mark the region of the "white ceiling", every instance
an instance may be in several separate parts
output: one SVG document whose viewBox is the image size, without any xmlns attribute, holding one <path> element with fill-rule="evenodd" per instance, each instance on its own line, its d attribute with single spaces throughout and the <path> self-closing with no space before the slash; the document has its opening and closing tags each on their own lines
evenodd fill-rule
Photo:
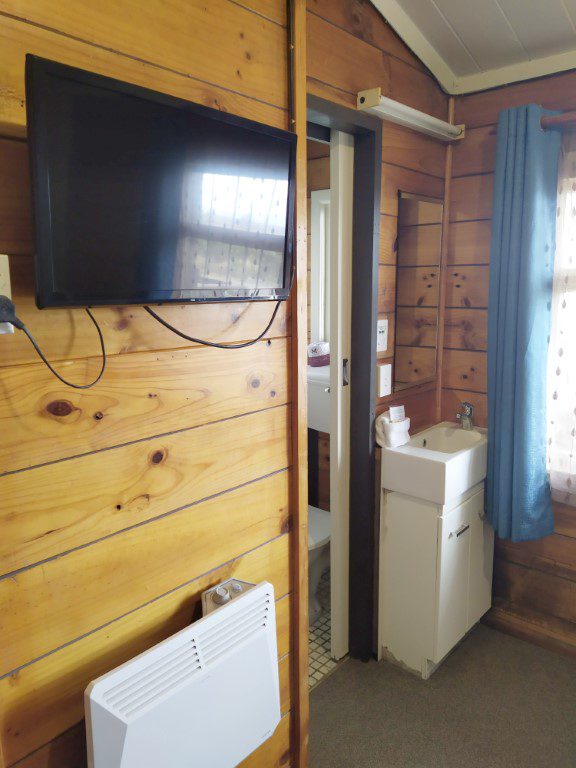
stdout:
<svg viewBox="0 0 576 768">
<path fill-rule="evenodd" d="M 576 68 L 576 0 L 371 0 L 391 25 L 429 68 L 449 93 L 465 93 L 569 69 Z"/>
</svg>

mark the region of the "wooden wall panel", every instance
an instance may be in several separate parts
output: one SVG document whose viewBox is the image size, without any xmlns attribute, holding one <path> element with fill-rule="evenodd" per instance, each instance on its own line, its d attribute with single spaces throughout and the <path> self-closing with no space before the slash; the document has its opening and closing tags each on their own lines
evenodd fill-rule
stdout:
<svg viewBox="0 0 576 768">
<path fill-rule="evenodd" d="M 308 173 L 307 177 L 308 187 L 308 195 L 312 191 L 319 190 L 330 189 L 330 159 L 328 155 L 320 158 L 309 159 L 307 166 Z"/>
<path fill-rule="evenodd" d="M 29 257 L 10 257 L 13 298 L 20 318 L 29 328 L 51 362 L 67 361 L 64 369 L 70 379 L 82 382 L 89 379 L 84 358 L 97 357 L 101 351 L 94 326 L 82 309 L 37 311 L 34 298 L 33 265 Z M 160 308 L 158 314 L 188 335 L 213 341 L 237 342 L 254 338 L 265 328 L 274 309 L 266 302 L 230 304 L 204 304 L 195 306 L 173 305 Z M 189 349 L 193 346 L 164 328 L 140 307 L 135 306 L 127 307 L 95 308 L 94 314 L 102 328 L 108 356 L 131 352 L 185 348 Z M 23 334 L 14 334 L 4 338 L 0 367 L 38 362 L 37 355 Z M 272 338 L 286 335 L 288 306 L 283 304 L 270 331 Z"/>
<path fill-rule="evenodd" d="M 395 312 L 396 296 L 396 267 L 392 266 L 379 266 L 378 274 L 379 278 L 378 299 L 378 311 L 379 315 Z"/>
<path fill-rule="evenodd" d="M 0 369 L 0 432 L 7 436 L 0 446 L 0 474 L 127 443 L 161 433 L 180 431 L 241 414 L 286 404 L 289 400 L 287 373 L 291 346 L 284 338 L 270 343 L 263 341 L 255 346 L 235 351 L 232 358 L 230 351 L 211 348 L 198 348 L 192 357 L 188 349 L 112 356 L 105 377 L 98 387 L 88 390 L 74 390 L 55 384 L 53 376 L 42 363 Z M 87 378 L 95 376 L 100 365 L 99 358 L 88 358 L 83 362 Z M 20 415 L 16 421 L 12 416 L 16 411 Z"/>
<path fill-rule="evenodd" d="M 7 760 L 11 762 L 39 747 L 83 717 L 83 691 L 90 681 L 185 627 L 201 614 L 201 592 L 213 583 L 213 578 L 204 576 L 165 593 L 151 603 L 139 604 L 135 609 L 48 655 L 35 661 L 0 681 L 4 715 L 2 728 Z M 288 572 L 288 536 L 284 535 L 263 547 L 241 555 L 220 567 L 218 575 L 226 579 L 229 575 L 251 581 L 269 580 L 274 586 L 277 597 L 278 651 L 280 658 L 287 658 L 290 646 L 290 603 Z M 288 668 L 286 662 L 281 670 L 285 692 L 287 688 L 285 678 Z M 37 719 L 38 726 L 31 729 L 31 723 Z"/>
<path fill-rule="evenodd" d="M 0 604 L 4 618 L 2 658 L 0 662 L 0 676 L 61 646 L 72 638 L 78 638 L 140 605 L 157 594 L 161 594 L 186 582 L 192 561 L 197 574 L 209 572 L 216 550 L 223 563 L 231 560 L 253 546 L 260 546 L 289 529 L 289 514 L 286 503 L 288 475 L 284 472 L 185 509 L 150 523 L 146 540 L 142 542 L 141 531 L 135 528 L 46 562 L 39 568 L 31 568 L 0 582 Z M 30 634 L 29 627 L 37 621 L 42 627 L 42 632 Z M 58 611 L 53 610 L 53 600 L 58 602 Z M 26 604 L 26 611 L 18 610 L 20 604 Z M 230 509 L 238 510 L 231 520 Z M 70 579 L 71 571 L 77 578 Z"/>
<path fill-rule="evenodd" d="M 131 443 L 98 453 L 97 470 L 93 468 L 94 458 L 89 454 L 63 462 L 41 465 L 24 473 L 18 472 L 0 477 L 0 494 L 3 500 L 0 520 L 3 532 L 0 545 L 0 574 L 8 573 L 154 518 L 241 484 L 287 467 L 289 460 L 289 409 L 280 407 L 213 424 Z"/>
<path fill-rule="evenodd" d="M 308 0 L 307 7 L 310 13 L 315 14 L 348 32 L 363 41 L 379 49 L 384 53 L 401 59 L 412 66 L 422 71 L 426 71 L 424 66 L 420 61 L 396 34 L 371 3 L 364 0 L 351 0 L 347 2 L 334 2 L 334 0 Z"/>
<path fill-rule="evenodd" d="M 492 218 L 493 174 L 485 174 L 454 178 L 452 182 L 452 201 L 450 215 L 451 221 L 466 221 Z"/>
<path fill-rule="evenodd" d="M 22 141 L 12 141 L 0 138 L 0 157 L 2 157 L 2 172 L 0 176 L 0 220 L 3 225 L 0 229 L 0 253 L 17 254 L 29 254 L 33 252 L 32 245 L 31 197 L 29 187 L 29 173 L 28 150 L 27 144 Z"/>
<path fill-rule="evenodd" d="M 537 103 L 548 109 L 556 109 L 564 111 L 576 109 L 575 72 L 571 71 L 548 77 L 525 81 L 462 97 L 456 98 L 455 123 L 465 123 L 468 130 L 479 126 L 496 125 L 498 118 L 499 110 L 531 103 Z"/>
<path fill-rule="evenodd" d="M 496 140 L 496 127 L 492 125 L 482 127 L 467 129 L 464 140 L 453 142 L 453 162 L 452 173 L 454 178 L 458 177 L 492 172 L 495 164 Z"/>
<path fill-rule="evenodd" d="M 382 160 L 386 163 L 410 169 L 440 178 L 444 177 L 445 156 L 446 148 L 444 143 L 409 129 L 389 123 L 384 123 L 382 135 Z"/>
<path fill-rule="evenodd" d="M 21 136 L 25 134 L 24 59 L 27 52 L 166 93 L 281 127 L 287 126 L 286 102 L 277 105 L 250 98 L 245 95 L 239 81 L 228 91 L 226 82 L 207 82 L 195 76 L 190 40 L 197 38 L 193 31 L 186 42 L 186 51 L 190 65 L 183 73 L 173 71 L 161 65 L 150 65 L 145 54 L 142 60 L 123 54 L 122 49 L 115 51 L 96 45 L 87 45 L 83 40 L 58 33 L 58 21 L 54 21 L 54 31 L 5 16 L 0 16 L 0 69 L 2 73 L 2 89 L 0 101 L 0 131 L 6 136 Z M 285 58 L 285 45 L 278 38 L 276 56 Z M 139 17 L 144 25 L 151 23 L 151 16 Z M 68 2 L 57 7 L 59 12 L 73 4 Z M 208 60 L 214 60 L 212 39 Z M 169 7 L 162 12 L 171 18 L 173 11 Z"/>
<path fill-rule="evenodd" d="M 459 266 L 446 269 L 446 294 L 445 299 L 447 307 L 487 308 L 488 304 L 489 276 L 489 266 Z"/>
<path fill-rule="evenodd" d="M 309 78 L 347 93 L 350 97 L 345 101 L 355 104 L 357 92 L 366 88 L 366 73 L 370 73 L 371 87 L 380 86 L 383 94 L 397 100 L 401 100 L 413 107 L 442 118 L 446 115 L 447 98 L 429 75 L 417 68 L 366 43 L 350 31 L 337 27 L 314 13 L 308 13 L 308 38 L 311 43 L 308 47 L 307 73 Z M 337 0 L 341 6 L 344 0 Z"/>
<path fill-rule="evenodd" d="M 440 252 L 442 231 L 440 224 L 428 224 L 430 225 L 406 226 L 401 227 L 399 234 L 398 262 L 400 266 L 440 266 Z"/>
<path fill-rule="evenodd" d="M 424 380 L 435 376 L 436 370 L 436 349 L 425 347 L 411 347 L 397 346 L 394 363 L 395 367 L 394 372 L 394 381 L 402 384 L 407 383 L 420 382 Z"/>
<path fill-rule="evenodd" d="M 279 666 L 284 716 L 275 736 L 242 765 L 259 768 L 297 764 L 290 731 L 307 692 L 297 690 L 294 636 L 300 573 L 293 575 L 292 404 L 293 354 L 289 305 L 283 304 L 267 340 L 240 351 L 205 349 L 174 336 L 137 307 L 99 308 L 94 312 L 103 329 L 109 363 L 101 384 L 89 391 L 69 390 L 49 376 L 22 333 L 2 338 L 0 361 L 0 484 L 2 537 L 0 547 L 1 675 L 0 766 L 82 768 L 86 765 L 82 718 L 82 692 L 89 680 L 187 625 L 198 614 L 201 591 L 233 575 L 251 581 L 271 580 L 277 595 Z M 0 251 L 9 253 L 16 309 L 52 362 L 69 378 L 82 383 L 99 367 L 98 338 L 82 310 L 37 310 L 34 303 L 33 238 L 27 158 L 24 85 L 24 54 L 32 53 L 279 127 L 288 128 L 287 3 L 283 0 L 217 0 L 213 3 L 122 0 L 116 2 L 0 0 Z M 257 336 L 270 319 L 272 304 L 229 304 L 163 307 L 159 313 L 185 333 L 214 341 L 243 341 Z"/>
<path fill-rule="evenodd" d="M 488 264 L 490 253 L 491 221 L 482 220 L 480 221 L 452 222 L 449 227 L 448 240 L 448 264 L 465 264 L 469 265 Z"/>
<path fill-rule="evenodd" d="M 381 215 L 380 220 L 379 264 L 395 265 L 397 260 L 397 217 L 385 215 Z"/>
<path fill-rule="evenodd" d="M 482 350 L 487 350 L 487 311 L 478 309 L 465 309 L 446 307 L 444 322 L 444 347 L 453 349 Z"/>
<path fill-rule="evenodd" d="M 398 191 L 442 199 L 444 190 L 444 183 L 443 179 L 418 172 L 410 169 L 383 163 L 381 197 L 381 212 L 394 216 L 398 216 Z M 406 224 L 413 223 L 407 219 Z"/>
<path fill-rule="evenodd" d="M 566 72 L 558 75 L 520 83 L 456 99 L 455 123 L 466 122 L 466 138 L 454 146 L 452 187 L 455 193 L 448 248 L 450 268 L 447 273 L 444 374 L 442 396 L 442 417 L 452 420 L 465 399 L 475 406 L 475 422 L 480 426 L 487 426 L 487 386 L 485 365 L 487 336 L 487 300 L 491 226 L 491 190 L 496 148 L 496 126 L 499 110 L 529 103 L 538 103 L 553 109 L 568 110 L 576 108 L 576 72 Z M 555 504 L 556 534 L 539 541 L 520 544 L 497 542 L 495 559 L 494 608 L 487 619 L 492 625 L 523 638 L 576 656 L 576 614 L 574 610 L 576 589 L 576 509 Z"/>
<path fill-rule="evenodd" d="M 396 311 L 397 317 L 396 344 L 406 346 L 435 347 L 438 327 L 438 311 L 436 307 L 402 307 L 398 306 Z"/>
<path fill-rule="evenodd" d="M 368 0 L 308 0 L 308 92 L 341 105 L 355 108 L 357 91 L 369 87 L 380 86 L 385 95 L 444 119 L 448 113 L 448 99 L 421 64 L 398 38 Z M 382 142 L 383 153 L 379 268 L 379 317 L 391 317 L 395 310 L 398 195 L 400 191 L 443 199 L 446 145 L 408 130 L 384 123 Z M 413 417 L 413 424 L 433 421 L 434 397 L 405 399 L 409 404 L 408 415 Z M 394 325 L 389 322 L 389 342 L 387 351 L 378 355 L 380 361 L 394 359 Z M 389 401 L 385 398 L 378 402 L 384 404 Z"/>
<path fill-rule="evenodd" d="M 439 275 L 439 267 L 399 267 L 397 275 L 397 303 L 398 307 L 408 306 L 413 307 L 438 307 Z"/>
<path fill-rule="evenodd" d="M 486 353 L 458 350 L 445 349 L 443 364 L 443 382 L 445 387 L 475 391 L 485 392 L 486 384 Z"/>
<path fill-rule="evenodd" d="M 97 3 L 82 0 L 57 6 L 48 0 L 0 0 L 0 11 L 23 18 L 37 26 L 54 29 L 70 37 L 78 36 L 93 46 L 121 52 L 126 56 L 211 83 L 226 84 L 232 89 L 274 105 L 285 106 L 287 99 L 287 61 L 278 52 L 284 48 L 286 39 L 283 27 L 226 0 L 212 0 L 209 8 L 196 0 L 172 7 L 172 13 L 167 13 L 162 0 L 147 0 L 145 8 L 136 0 L 125 0 L 118 4 L 111 0 Z M 283 8 L 282 0 L 270 0 L 269 5 Z M 214 40 L 219 42 L 219 56 L 214 56 Z M 140 14 L 140 24 L 133 23 Z M 191 36 L 195 44 L 190 45 Z"/>
</svg>

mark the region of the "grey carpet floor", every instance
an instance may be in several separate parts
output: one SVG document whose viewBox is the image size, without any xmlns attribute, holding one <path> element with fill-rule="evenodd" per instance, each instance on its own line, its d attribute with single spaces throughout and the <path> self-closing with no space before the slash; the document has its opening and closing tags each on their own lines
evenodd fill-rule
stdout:
<svg viewBox="0 0 576 768">
<path fill-rule="evenodd" d="M 311 692 L 310 768 L 576 768 L 576 662 L 480 625 L 451 654 L 427 682 L 388 663 L 347 661 Z"/>
</svg>

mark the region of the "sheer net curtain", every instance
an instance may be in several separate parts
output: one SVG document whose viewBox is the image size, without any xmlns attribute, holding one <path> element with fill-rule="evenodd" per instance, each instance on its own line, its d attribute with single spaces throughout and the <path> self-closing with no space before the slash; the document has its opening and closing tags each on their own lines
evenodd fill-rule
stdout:
<svg viewBox="0 0 576 768">
<path fill-rule="evenodd" d="M 567 133 L 564 138 L 559 170 L 556 247 L 553 288 L 551 328 L 548 363 L 548 468 L 553 499 L 576 507 L 576 133 Z"/>
</svg>

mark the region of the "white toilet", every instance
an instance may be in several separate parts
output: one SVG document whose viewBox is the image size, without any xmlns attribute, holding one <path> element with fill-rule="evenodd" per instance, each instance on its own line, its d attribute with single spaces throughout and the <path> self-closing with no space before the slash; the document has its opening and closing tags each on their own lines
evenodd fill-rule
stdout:
<svg viewBox="0 0 576 768">
<path fill-rule="evenodd" d="M 308 532 L 309 566 L 309 623 L 313 624 L 320 615 L 322 611 L 321 605 L 317 595 L 319 585 L 322 574 L 330 564 L 330 545 L 331 517 L 330 512 L 309 505 Z"/>
</svg>

